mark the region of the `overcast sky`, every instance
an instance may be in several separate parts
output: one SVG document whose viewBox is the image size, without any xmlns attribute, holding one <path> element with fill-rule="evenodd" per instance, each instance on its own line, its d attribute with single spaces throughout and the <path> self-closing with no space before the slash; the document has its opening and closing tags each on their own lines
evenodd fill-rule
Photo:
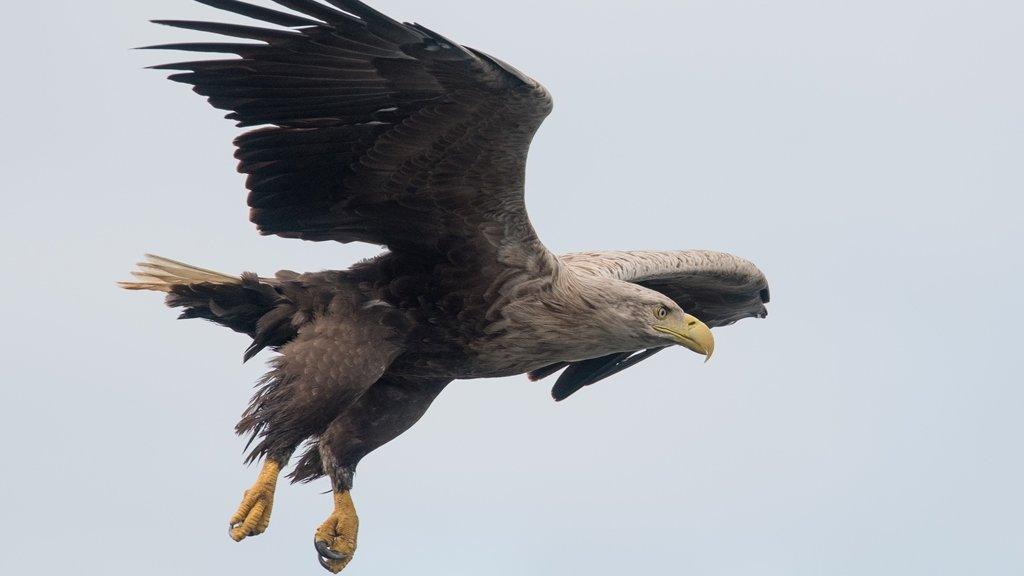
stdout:
<svg viewBox="0 0 1024 576">
<path fill-rule="evenodd" d="M 772 284 L 770 316 L 717 331 L 717 353 L 710 365 L 683 349 L 667 352 L 558 404 L 549 399 L 550 382 L 530 383 L 523 377 L 453 383 L 417 427 L 363 461 L 353 494 L 363 525 L 351 575 L 930 575 L 1024 574 L 1023 386 L 1020 374 L 1024 164 L 1024 4 L 1017 0 L 693 1 L 377 0 L 373 6 L 508 61 L 547 85 L 557 103 L 531 151 L 527 199 L 534 224 L 551 250 L 704 248 L 728 251 L 757 262 Z M 227 537 L 227 519 L 257 472 L 241 465 L 243 442 L 231 432 L 270 354 L 241 365 L 246 338 L 202 321 L 178 322 L 156 294 L 123 292 L 114 287 L 146 250 L 225 272 L 344 268 L 378 249 L 261 238 L 247 221 L 243 178 L 234 171 L 231 140 L 239 131 L 192 92 L 142 68 L 177 56 L 128 48 L 204 36 L 147 24 L 148 18 L 219 18 L 218 11 L 185 0 L 103 1 L 52 0 L 5 5 L 2 47 L 2 327 L 0 569 L 5 574 L 319 574 L 311 534 L 332 508 L 327 483 L 280 487 L 269 533 L 237 545 Z"/>
</svg>

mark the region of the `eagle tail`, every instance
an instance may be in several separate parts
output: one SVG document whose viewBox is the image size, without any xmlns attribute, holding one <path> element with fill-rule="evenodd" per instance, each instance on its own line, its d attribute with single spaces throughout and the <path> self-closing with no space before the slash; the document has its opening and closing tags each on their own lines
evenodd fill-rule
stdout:
<svg viewBox="0 0 1024 576">
<path fill-rule="evenodd" d="M 169 293 L 173 292 L 176 287 L 200 284 L 227 285 L 240 285 L 244 282 L 241 277 L 227 275 L 147 253 L 144 261 L 137 264 L 138 269 L 130 273 L 135 277 L 135 281 L 126 281 L 117 283 L 120 287 L 130 290 L 148 290 Z"/>
<path fill-rule="evenodd" d="M 250 273 L 233 276 L 197 267 L 154 255 L 146 255 L 145 260 L 137 265 L 138 269 L 132 273 L 136 280 L 118 283 L 122 288 L 133 290 L 149 290 L 167 293 L 166 304 L 173 308 L 183 308 L 180 319 L 203 318 L 252 337 L 253 341 L 243 356 L 246 361 L 265 347 L 282 345 L 296 335 L 291 320 L 296 308 L 271 281 Z"/>
</svg>

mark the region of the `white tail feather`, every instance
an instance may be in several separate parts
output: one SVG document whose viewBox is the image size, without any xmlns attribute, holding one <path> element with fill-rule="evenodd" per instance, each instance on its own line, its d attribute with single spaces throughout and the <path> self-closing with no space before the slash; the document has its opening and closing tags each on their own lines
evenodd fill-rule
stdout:
<svg viewBox="0 0 1024 576">
<path fill-rule="evenodd" d="M 118 285 L 128 290 L 149 290 L 165 292 L 170 292 L 174 286 L 207 283 L 226 285 L 231 284 L 242 284 L 242 279 L 236 276 L 232 276 L 193 266 L 151 254 L 145 254 L 145 261 L 137 263 L 137 269 L 131 273 L 136 279 L 135 281 L 119 282 Z"/>
</svg>

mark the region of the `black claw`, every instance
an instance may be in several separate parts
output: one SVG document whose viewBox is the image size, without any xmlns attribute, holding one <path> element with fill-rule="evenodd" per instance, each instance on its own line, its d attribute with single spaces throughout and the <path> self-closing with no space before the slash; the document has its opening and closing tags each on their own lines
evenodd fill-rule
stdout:
<svg viewBox="0 0 1024 576">
<path fill-rule="evenodd" d="M 325 557 L 334 560 L 340 560 L 346 557 L 344 554 L 340 554 L 332 550 L 327 543 L 328 542 L 317 540 L 315 544 L 316 549 L 321 557 Z M 321 565 L 325 564 L 321 558 Z"/>
<path fill-rule="evenodd" d="M 326 561 L 323 556 L 318 556 L 318 561 L 323 568 L 329 571 L 333 572 L 333 570 Z"/>
</svg>

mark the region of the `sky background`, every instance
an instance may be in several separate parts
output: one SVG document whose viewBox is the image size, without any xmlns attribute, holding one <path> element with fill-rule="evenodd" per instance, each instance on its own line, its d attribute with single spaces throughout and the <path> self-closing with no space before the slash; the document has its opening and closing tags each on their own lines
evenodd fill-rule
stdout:
<svg viewBox="0 0 1024 576">
<path fill-rule="evenodd" d="M 557 103 L 531 151 L 527 199 L 534 224 L 551 250 L 707 248 L 732 252 L 756 262 L 772 282 L 770 316 L 717 331 L 717 353 L 710 365 L 683 349 L 665 353 L 556 405 L 549 397 L 550 381 L 530 383 L 523 377 L 453 383 L 412 431 L 363 460 L 353 493 L 362 521 L 359 551 L 347 574 L 494 575 L 1006 575 L 1024 573 L 1024 388 L 1020 374 L 1024 164 L 1024 4 L 1017 0 L 691 1 L 555 1 L 377 0 L 374 7 L 505 59 L 547 85 Z M 141 68 L 176 58 L 129 47 L 205 37 L 148 24 L 148 18 L 225 18 L 215 10 L 185 0 L 51 1 L 6 5 L 0 43 L 2 132 L 0 136 L 2 307 L 0 572 L 7 574 L 319 574 L 311 534 L 331 510 L 327 481 L 279 489 L 269 533 L 237 545 L 227 537 L 227 519 L 257 472 L 241 465 L 243 443 L 231 430 L 270 354 L 241 365 L 245 337 L 203 322 L 177 322 L 155 293 L 125 293 L 114 286 L 147 251 L 227 272 L 344 268 L 378 249 L 261 238 L 247 221 L 242 177 L 234 171 L 231 140 L 239 131 L 185 87 Z"/>
</svg>

